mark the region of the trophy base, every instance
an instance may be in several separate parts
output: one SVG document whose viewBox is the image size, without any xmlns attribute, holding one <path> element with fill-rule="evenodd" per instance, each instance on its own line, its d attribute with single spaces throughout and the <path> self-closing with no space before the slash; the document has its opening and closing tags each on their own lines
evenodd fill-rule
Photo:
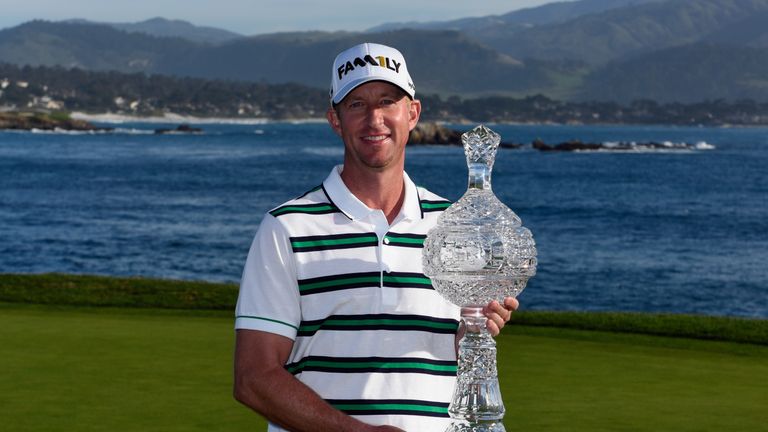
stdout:
<svg viewBox="0 0 768 432">
<path fill-rule="evenodd" d="M 500 422 L 486 423 L 482 423 L 473 425 L 467 422 L 454 421 L 445 432 L 506 432 L 504 425 Z"/>
</svg>

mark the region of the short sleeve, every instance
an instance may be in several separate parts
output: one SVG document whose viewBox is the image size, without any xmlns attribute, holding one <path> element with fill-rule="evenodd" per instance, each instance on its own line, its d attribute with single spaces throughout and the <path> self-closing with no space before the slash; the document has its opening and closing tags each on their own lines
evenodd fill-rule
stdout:
<svg viewBox="0 0 768 432">
<path fill-rule="evenodd" d="M 235 328 L 257 330 L 278 334 L 295 340 L 301 319 L 300 298 L 295 268 L 289 236 L 282 225 L 274 216 L 267 214 L 261 222 L 251 247 L 244 267 L 235 314 Z"/>
</svg>

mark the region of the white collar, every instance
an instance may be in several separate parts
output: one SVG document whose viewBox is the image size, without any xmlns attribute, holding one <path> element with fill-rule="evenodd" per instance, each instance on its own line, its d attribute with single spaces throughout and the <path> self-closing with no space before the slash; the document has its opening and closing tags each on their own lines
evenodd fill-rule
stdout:
<svg viewBox="0 0 768 432">
<path fill-rule="evenodd" d="M 323 186 L 330 200 L 346 215 L 353 220 L 361 220 L 367 217 L 372 213 L 379 210 L 370 208 L 352 194 L 344 183 L 340 175 L 343 170 L 343 165 L 336 165 L 323 183 Z M 410 220 L 419 219 L 423 217 L 421 210 L 420 199 L 416 185 L 412 182 L 407 173 L 403 172 L 403 178 L 405 190 L 405 197 L 399 213 L 395 220 L 406 219 Z"/>
</svg>

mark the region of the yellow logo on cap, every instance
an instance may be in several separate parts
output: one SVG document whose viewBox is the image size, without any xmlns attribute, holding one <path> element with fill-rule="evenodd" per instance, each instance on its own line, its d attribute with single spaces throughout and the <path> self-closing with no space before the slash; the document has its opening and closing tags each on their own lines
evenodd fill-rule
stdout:
<svg viewBox="0 0 768 432">
<path fill-rule="evenodd" d="M 353 60 L 346 62 L 337 69 L 339 81 L 347 74 L 353 71 L 358 67 L 375 66 L 380 67 L 384 67 L 398 73 L 402 63 L 399 63 L 395 60 L 384 56 L 376 56 L 375 58 L 370 55 L 367 55 L 363 58 L 357 57 Z"/>
</svg>

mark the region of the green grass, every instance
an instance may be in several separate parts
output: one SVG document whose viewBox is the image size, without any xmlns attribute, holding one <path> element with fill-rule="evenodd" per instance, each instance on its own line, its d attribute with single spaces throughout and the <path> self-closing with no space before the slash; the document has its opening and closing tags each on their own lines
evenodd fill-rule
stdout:
<svg viewBox="0 0 768 432">
<path fill-rule="evenodd" d="M 156 308 L 202 310 L 232 310 L 236 301 L 238 287 L 233 284 L 226 284 L 141 278 L 125 278 L 85 275 L 57 274 L 0 274 L 0 301 L 18 303 L 111 307 Z"/>
<path fill-rule="evenodd" d="M 1 425 L 11 431 L 202 431 L 265 430 L 264 420 L 236 402 L 231 396 L 233 340 L 232 285 L 54 275 L 0 275 L 0 410 Z M 685 316 L 629 314 L 592 314 L 529 312 L 516 314 L 514 322 L 497 338 L 500 381 L 507 411 L 505 421 L 508 430 L 571 431 L 766 431 L 768 396 L 768 348 L 764 340 L 765 321 Z M 191 292 L 212 306 L 200 309 L 177 309 L 176 300 L 189 298 Z M 37 284 L 60 290 L 35 303 L 29 297 Z M 120 292 L 119 301 L 109 301 L 105 291 Z M 682 337 L 700 329 L 704 338 Z M 124 303 L 143 307 L 117 307 Z"/>
<path fill-rule="evenodd" d="M 0 385 L 0 419 L 12 431 L 199 431 L 265 430 L 261 418 L 235 402 L 232 396 L 233 321 L 230 317 L 200 316 L 162 311 L 125 311 L 121 309 L 92 309 L 10 306 L 6 304 L 0 310 Z"/>
</svg>

